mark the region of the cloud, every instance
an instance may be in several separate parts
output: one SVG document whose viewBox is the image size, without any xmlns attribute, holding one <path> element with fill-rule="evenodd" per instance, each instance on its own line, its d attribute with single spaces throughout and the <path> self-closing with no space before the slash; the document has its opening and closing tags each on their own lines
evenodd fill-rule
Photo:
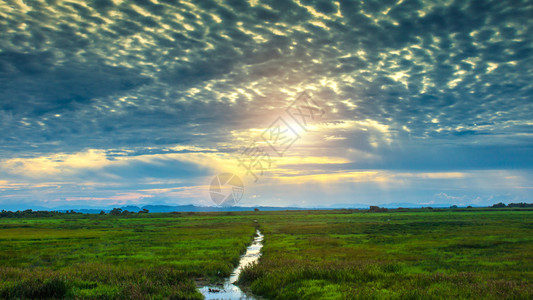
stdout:
<svg viewBox="0 0 533 300">
<path fill-rule="evenodd" d="M 131 1 L 51 2 L 43 1 L 6 1 L 0 4 L 0 117 L 1 160 L 14 162 L 9 173 L 19 177 L 39 166 L 55 172 L 63 167 L 52 159 L 60 155 L 76 156 L 94 149 L 101 149 L 105 165 L 99 169 L 122 178 L 132 173 L 144 179 L 141 169 L 151 176 L 181 178 L 202 173 L 205 162 L 192 162 L 188 165 L 176 165 L 162 157 L 158 163 L 170 166 L 152 168 L 156 162 L 131 161 L 127 167 L 110 160 L 110 152 L 162 154 L 179 145 L 191 149 L 197 146 L 207 156 L 216 152 L 225 158 L 257 136 L 252 133 L 269 125 L 300 91 L 306 90 L 316 99 L 322 100 L 328 108 L 326 119 L 292 149 L 291 156 L 338 157 L 349 162 L 316 167 L 350 173 L 360 170 L 376 170 L 410 172 L 456 172 L 479 170 L 531 170 L 533 163 L 529 154 L 532 150 L 533 76 L 527 67 L 533 60 L 533 6 L 526 1 L 339 1 Z M 92 166 L 73 168 L 68 169 L 96 172 Z M 300 166 L 308 172 L 311 165 L 306 162 Z M 190 168 L 191 174 L 179 168 Z M 93 158 L 81 157 L 89 163 Z M 171 168 L 182 170 L 172 174 Z"/>
</svg>

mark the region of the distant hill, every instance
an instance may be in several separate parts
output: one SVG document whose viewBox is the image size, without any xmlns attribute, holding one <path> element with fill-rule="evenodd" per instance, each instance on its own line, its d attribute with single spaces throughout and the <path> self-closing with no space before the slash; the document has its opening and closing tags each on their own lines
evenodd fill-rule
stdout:
<svg viewBox="0 0 533 300">
<path fill-rule="evenodd" d="M 206 207 L 191 205 L 174 206 L 158 205 L 148 205 L 141 208 L 142 209 L 146 209 L 152 212 L 205 212 L 228 211 L 252 211 L 256 208 L 263 211 L 289 210 L 307 210 L 313 208 L 284 207 L 272 207 L 262 206 L 250 207 L 236 206 L 218 207 L 214 207 L 204 206 Z"/>
<path fill-rule="evenodd" d="M 219 212 L 242 211 L 254 211 L 256 208 L 262 211 L 272 211 L 295 210 L 315 210 L 320 208 L 282 207 L 266 206 L 243 207 L 245 206 L 229 206 L 225 207 L 207 206 L 183 205 L 176 206 L 162 205 L 147 205 L 142 207 L 134 206 L 126 206 L 118 207 L 124 210 L 131 212 L 138 212 L 146 208 L 149 212 L 156 213 L 181 212 Z M 92 214 L 97 214 L 103 211 L 108 213 L 115 207 L 106 207 L 108 208 L 95 209 L 40 209 L 38 210 L 52 211 L 50 210 L 64 212 L 72 210 L 79 213 Z"/>
<path fill-rule="evenodd" d="M 306 210 L 321 210 L 344 209 L 368 209 L 370 205 L 357 203 L 351 204 L 347 203 L 345 204 L 336 204 L 329 206 L 307 207 L 299 207 L 293 206 L 289 207 L 273 206 L 225 206 L 227 207 L 211 206 L 179 205 L 175 206 L 169 205 L 148 205 L 140 207 L 131 205 L 119 207 L 130 212 L 138 212 L 146 208 L 150 212 L 157 213 L 180 212 L 220 212 L 243 211 L 252 211 L 257 208 L 262 211 Z M 103 211 L 108 214 L 115 206 L 108 206 L 110 207 L 96 208 L 57 208 L 53 209 L 41 207 L 27 207 L 30 209 L 44 211 L 55 211 L 64 212 L 72 210 L 79 213 L 92 214 L 97 214 Z M 420 208 L 424 207 L 443 208 L 449 208 L 452 204 L 441 203 L 439 204 L 418 204 L 402 202 L 398 202 L 396 203 L 386 203 L 377 205 L 377 206 L 391 209 L 396 208 Z M 10 209 L 14 211 L 21 209 Z M 485 207 L 483 206 L 473 206 L 476 207 Z"/>
</svg>

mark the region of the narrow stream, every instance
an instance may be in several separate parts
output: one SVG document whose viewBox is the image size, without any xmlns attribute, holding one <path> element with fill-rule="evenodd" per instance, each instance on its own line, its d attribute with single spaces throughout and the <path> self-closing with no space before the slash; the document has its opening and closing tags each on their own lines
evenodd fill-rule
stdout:
<svg viewBox="0 0 533 300">
<path fill-rule="evenodd" d="M 255 234 L 257 235 L 252 243 L 247 249 L 245 254 L 241 258 L 238 266 L 234 269 L 229 278 L 226 279 L 223 284 L 217 285 L 199 287 L 199 291 L 205 296 L 205 299 L 235 300 L 242 299 L 254 299 L 253 297 L 243 292 L 239 287 L 233 283 L 237 281 L 243 267 L 249 264 L 254 263 L 258 260 L 261 254 L 260 251 L 263 246 L 262 242 L 264 237 L 258 229 Z"/>
</svg>

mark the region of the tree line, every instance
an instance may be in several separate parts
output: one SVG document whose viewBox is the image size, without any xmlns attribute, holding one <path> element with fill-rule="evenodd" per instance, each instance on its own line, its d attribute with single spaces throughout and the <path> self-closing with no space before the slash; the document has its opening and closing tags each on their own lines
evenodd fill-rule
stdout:
<svg viewBox="0 0 533 300">
<path fill-rule="evenodd" d="M 2 210 L 0 212 L 0 218 L 13 218 L 36 217 L 51 217 L 64 215 L 81 214 L 85 214 L 81 212 L 77 212 L 73 210 L 59 211 L 34 211 L 31 209 L 27 209 L 25 210 L 10 211 Z M 111 215 L 128 215 L 135 214 L 135 212 L 131 212 L 127 210 L 123 210 L 120 208 L 114 208 L 108 213 Z M 137 214 L 149 213 L 149 210 L 143 209 Z M 103 210 L 98 214 L 104 215 L 107 213 Z"/>
</svg>

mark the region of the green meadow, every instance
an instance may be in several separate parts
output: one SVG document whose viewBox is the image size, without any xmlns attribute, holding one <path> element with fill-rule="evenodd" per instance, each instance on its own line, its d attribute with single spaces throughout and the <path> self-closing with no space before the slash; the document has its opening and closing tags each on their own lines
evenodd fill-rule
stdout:
<svg viewBox="0 0 533 300">
<path fill-rule="evenodd" d="M 44 218 L 0 219 L 0 298 L 61 298 L 114 299 L 118 298 L 203 299 L 202 295 L 196 291 L 195 279 L 215 280 L 229 275 L 253 237 L 255 226 L 251 219 L 220 214 L 207 215 L 187 214 L 133 214 L 132 216 L 68 215 Z"/>
<path fill-rule="evenodd" d="M 529 210 L 415 210 L 373 213 L 349 210 L 318 211 L 145 214 L 133 214 L 125 216 L 97 215 L 59 215 L 51 217 L 0 218 L 0 298 L 141 299 L 203 299 L 196 289 L 198 284 L 219 281 L 228 276 L 251 240 L 258 225 L 265 237 L 260 263 L 244 269 L 238 284 L 265 299 L 530 299 L 533 295 L 533 211 Z"/>
<path fill-rule="evenodd" d="M 259 264 L 246 269 L 240 277 L 241 284 L 250 285 L 253 292 L 270 299 L 482 299 L 531 299 L 533 295 L 533 211 L 456 211 L 452 210 L 434 211 L 420 211 L 414 212 L 368 213 L 354 213 L 350 211 L 320 212 L 296 212 L 288 215 L 280 214 L 260 217 L 260 221 L 265 237 L 262 257 Z"/>
</svg>

